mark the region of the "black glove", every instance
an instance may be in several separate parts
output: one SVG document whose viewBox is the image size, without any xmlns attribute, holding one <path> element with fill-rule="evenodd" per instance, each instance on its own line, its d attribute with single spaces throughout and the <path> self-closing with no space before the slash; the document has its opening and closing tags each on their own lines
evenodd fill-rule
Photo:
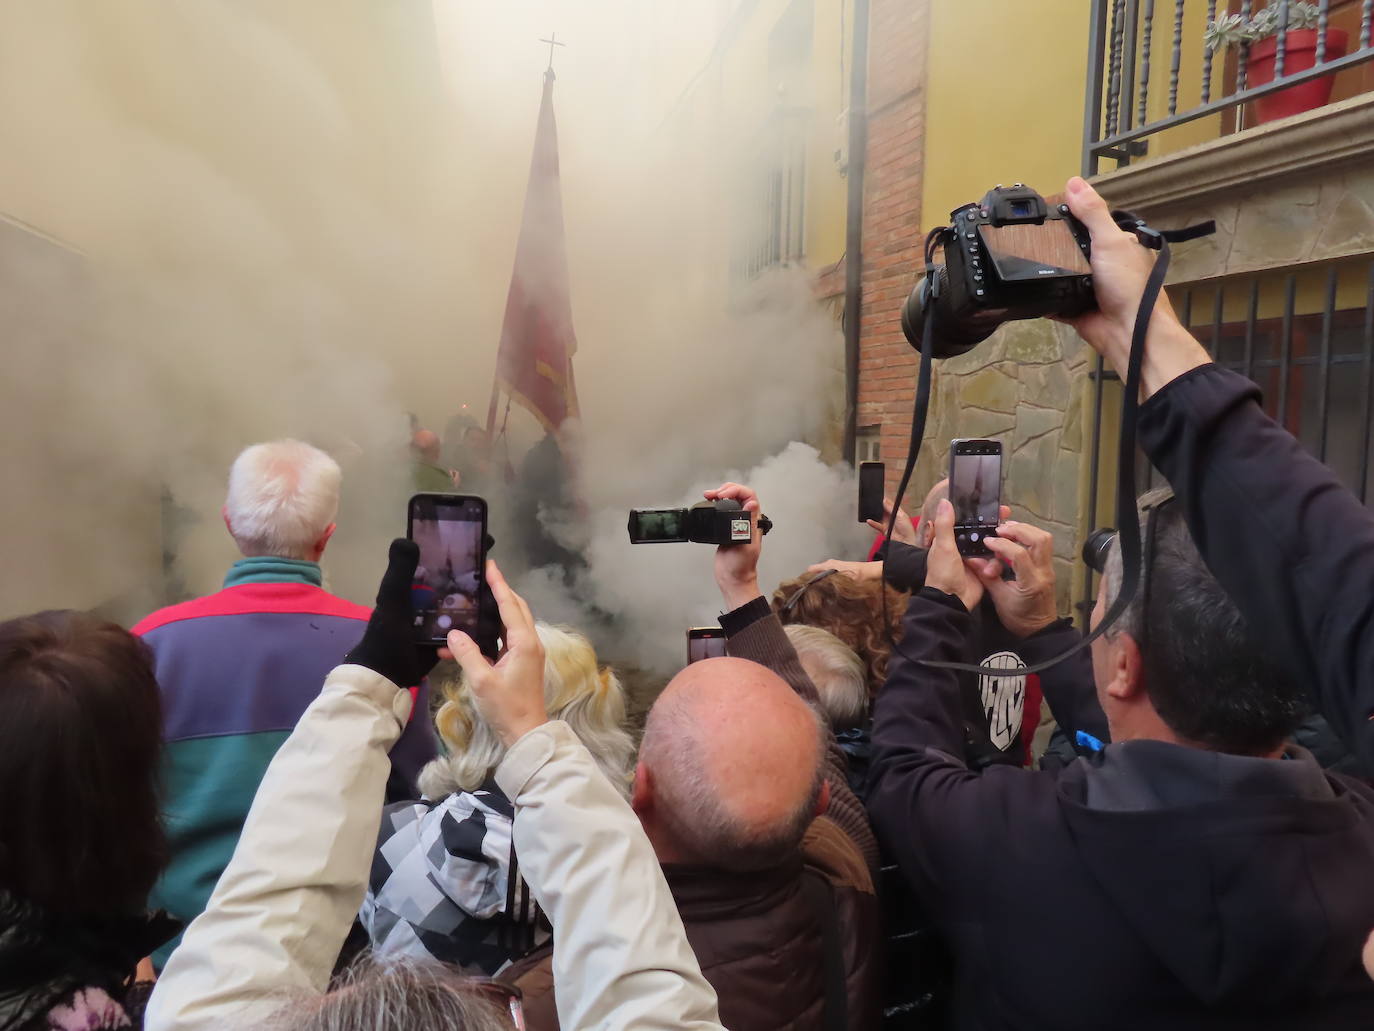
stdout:
<svg viewBox="0 0 1374 1031">
<path fill-rule="evenodd" d="M 417 686 L 437 662 L 437 646 L 415 641 L 411 588 L 419 557 L 419 546 L 411 540 L 399 538 L 391 542 L 388 567 L 381 581 L 374 609 L 361 639 L 345 657 L 344 661 L 371 669 L 400 687 Z"/>
</svg>

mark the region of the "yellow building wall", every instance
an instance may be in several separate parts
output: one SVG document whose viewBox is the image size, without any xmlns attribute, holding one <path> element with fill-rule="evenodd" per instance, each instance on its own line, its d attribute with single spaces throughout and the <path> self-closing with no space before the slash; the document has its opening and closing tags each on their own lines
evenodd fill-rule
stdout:
<svg viewBox="0 0 1374 1031">
<path fill-rule="evenodd" d="M 847 148 L 848 126 L 842 117 L 847 103 L 849 74 L 853 40 L 853 0 L 813 0 L 811 51 L 806 75 L 783 95 L 769 74 L 769 42 L 771 33 L 790 8 L 790 0 L 761 0 L 736 28 L 719 62 L 717 103 L 723 120 L 724 139 L 736 149 L 727 162 L 749 153 L 761 127 L 780 103 L 806 110 L 805 254 L 807 267 L 815 270 L 838 261 L 844 250 L 847 186 L 834 161 L 836 149 Z M 844 71 L 841 76 L 841 36 L 842 26 Z"/>
<path fill-rule="evenodd" d="M 1008 0 L 988 0 L 975 4 L 951 0 L 931 0 L 923 220 L 929 228 L 944 221 L 952 208 L 979 199 L 991 186 L 1021 181 L 1047 195 L 1061 191 L 1067 178 L 1080 172 L 1089 42 L 1089 5 L 1081 0 L 1038 0 L 1029 19 L 1026 5 Z M 1206 5 L 1190 2 L 1184 12 L 1178 103 L 1180 112 L 1199 105 L 1201 94 Z M 1152 121 L 1167 117 L 1174 16 L 1172 6 L 1156 5 L 1146 119 Z M 1218 137 L 1221 117 L 1211 116 L 1149 137 L 1147 159 Z M 1213 62 L 1213 97 L 1222 93 L 1224 54 Z M 1140 76 L 1142 38 L 1137 45 L 1136 75 Z M 1108 158 L 1101 170 L 1110 171 L 1115 164 Z M 1134 123 L 1137 107 L 1133 98 L 1130 109 Z"/>
<path fill-rule="evenodd" d="M 1068 178 L 1080 170 L 1088 37 L 1087 5 L 1080 0 L 1039 0 L 1033 5 L 1004 0 L 969 3 L 962 0 L 931 0 L 923 216 L 926 229 L 945 222 L 952 208 L 979 200 L 993 185 L 1022 182 L 1047 195 L 1060 192 Z"/>
<path fill-rule="evenodd" d="M 808 267 L 814 270 L 835 263 L 845 250 L 847 204 L 847 182 L 836 163 L 836 151 L 843 151 L 847 156 L 849 124 L 845 115 L 848 105 L 851 65 L 853 54 L 853 0 L 816 0 L 813 37 L 814 101 L 809 145 L 806 250 Z"/>
</svg>

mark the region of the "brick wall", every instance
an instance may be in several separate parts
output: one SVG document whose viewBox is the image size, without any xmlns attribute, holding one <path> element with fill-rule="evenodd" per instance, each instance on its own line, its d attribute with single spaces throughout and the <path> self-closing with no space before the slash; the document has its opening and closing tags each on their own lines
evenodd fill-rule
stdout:
<svg viewBox="0 0 1374 1031">
<path fill-rule="evenodd" d="M 868 119 L 863 226 L 863 289 L 858 400 L 858 426 L 881 425 L 882 459 L 888 464 L 889 486 L 894 486 L 907 450 L 916 356 L 900 331 L 900 308 L 922 268 L 922 169 L 924 153 L 924 92 L 928 0 L 870 0 Z"/>
</svg>

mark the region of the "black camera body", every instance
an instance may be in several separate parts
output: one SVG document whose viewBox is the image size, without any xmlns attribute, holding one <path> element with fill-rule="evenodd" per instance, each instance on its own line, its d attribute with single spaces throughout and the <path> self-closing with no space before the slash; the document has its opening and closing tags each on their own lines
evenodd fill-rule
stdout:
<svg viewBox="0 0 1374 1031">
<path fill-rule="evenodd" d="M 745 543 L 752 539 L 753 523 L 750 513 L 743 510 L 739 502 L 732 499 L 720 499 L 713 501 L 702 501 L 689 508 L 635 509 L 629 512 L 628 531 L 631 544 L 695 542 L 718 546 Z M 760 514 L 758 522 L 761 533 L 768 533 L 772 522 Z"/>
<path fill-rule="evenodd" d="M 947 358 L 963 354 L 987 338 L 1004 322 L 1054 315 L 1071 317 L 1097 308 L 1089 262 L 1090 238 L 1086 227 L 1070 214 L 1066 205 L 1050 206 L 1033 188 L 1018 184 L 1008 188 L 999 186 L 988 192 L 980 203 L 962 206 L 951 213 L 951 225 L 931 235 L 944 246 L 945 264 L 934 268 L 934 280 L 924 275 L 905 302 L 901 317 L 903 331 L 913 347 L 921 349 L 926 320 L 932 319 L 932 357 Z"/>
</svg>

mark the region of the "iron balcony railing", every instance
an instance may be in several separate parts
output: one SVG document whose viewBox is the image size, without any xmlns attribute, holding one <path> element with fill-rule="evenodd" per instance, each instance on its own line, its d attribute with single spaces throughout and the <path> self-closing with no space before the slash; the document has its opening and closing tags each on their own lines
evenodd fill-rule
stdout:
<svg viewBox="0 0 1374 1031">
<path fill-rule="evenodd" d="M 1097 174 L 1101 157 L 1114 158 L 1119 166 L 1148 152 L 1148 137 L 1198 119 L 1236 110 L 1251 101 L 1373 60 L 1374 0 L 1318 0 L 1315 65 L 1299 70 L 1288 50 L 1288 29 L 1300 23 L 1295 0 L 1172 0 L 1092 0 L 1083 158 L 1084 175 Z M 1248 64 L 1252 43 L 1240 43 L 1230 51 L 1213 51 L 1202 43 L 1205 26 L 1220 16 L 1237 15 L 1249 20 L 1267 7 L 1273 9 L 1275 50 L 1272 81 L 1257 85 L 1249 83 Z M 1328 53 L 1328 29 L 1336 28 L 1333 17 L 1349 27 L 1349 54 Z M 1159 56 L 1168 45 L 1168 62 Z"/>
</svg>

